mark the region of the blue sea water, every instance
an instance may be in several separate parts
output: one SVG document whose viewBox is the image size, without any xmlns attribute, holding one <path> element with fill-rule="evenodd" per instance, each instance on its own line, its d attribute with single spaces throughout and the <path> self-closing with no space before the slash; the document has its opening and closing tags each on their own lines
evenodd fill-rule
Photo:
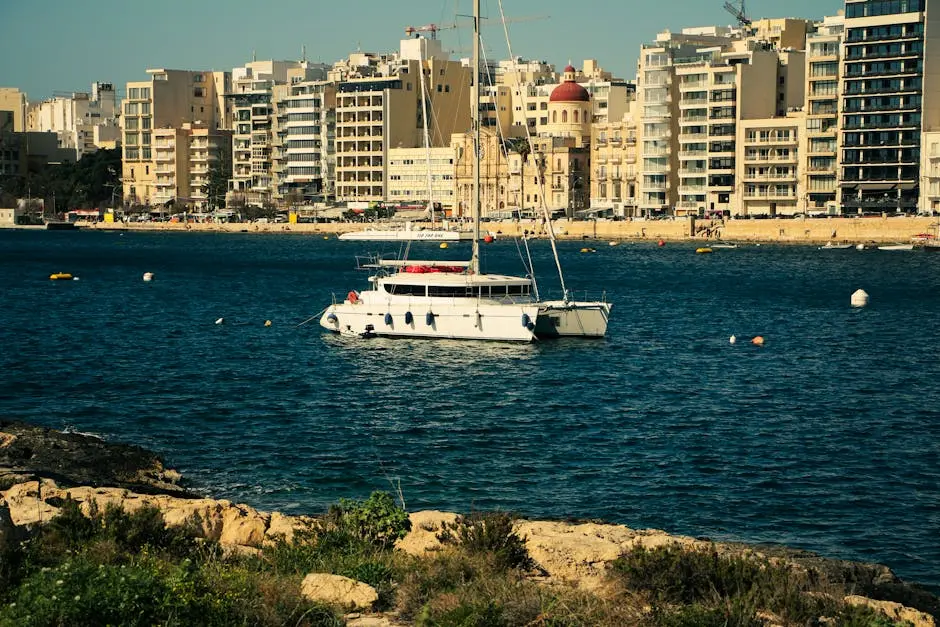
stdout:
<svg viewBox="0 0 940 627">
<path fill-rule="evenodd" d="M 582 242 L 560 242 L 569 288 L 605 295 L 615 305 L 607 339 L 548 341 L 532 345 L 394 340 L 352 341 L 327 334 L 311 318 L 337 296 L 366 284 L 353 259 L 370 245 L 302 235 L 0 231 L 0 413 L 8 418 L 87 432 L 151 448 L 207 494 L 289 513 L 319 513 L 337 499 L 400 486 L 409 508 L 465 511 L 500 508 L 533 517 L 592 518 L 722 540 L 781 543 L 835 557 L 885 563 L 906 579 L 940 587 L 940 256 L 920 252 L 822 251 L 810 247 L 750 246 L 696 256 L 694 246 L 591 242 L 597 253 L 581 254 Z M 516 242 L 500 241 L 484 248 L 487 270 L 517 273 L 521 266 Z M 558 287 L 547 242 L 531 243 L 543 291 Z M 416 254 L 467 258 L 466 243 L 444 251 L 424 243 Z M 862 310 L 849 307 L 850 294 L 860 287 L 871 293 L 871 304 Z M 80 281 L 49 281 L 50 272 L 71 271 Z M 767 339 L 763 348 L 749 344 L 755 334 Z"/>
</svg>

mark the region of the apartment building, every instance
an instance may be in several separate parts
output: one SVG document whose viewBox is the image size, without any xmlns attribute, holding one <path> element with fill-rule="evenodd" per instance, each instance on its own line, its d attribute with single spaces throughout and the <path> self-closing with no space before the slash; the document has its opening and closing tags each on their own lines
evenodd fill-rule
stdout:
<svg viewBox="0 0 940 627">
<path fill-rule="evenodd" d="M 742 210 L 746 189 L 742 177 L 747 171 L 739 159 L 741 144 L 741 122 L 783 117 L 803 107 L 805 87 L 805 37 L 811 26 L 806 20 L 760 20 L 746 29 L 699 28 L 687 29 L 678 34 L 663 32 L 654 44 L 642 47 L 638 67 L 639 215 L 726 215 Z M 758 184 L 753 193 L 764 188 Z M 776 210 L 776 204 L 765 209 Z"/>
<path fill-rule="evenodd" d="M 335 85 L 324 80 L 302 80 L 275 87 L 275 135 L 273 147 L 275 178 L 277 182 L 277 197 L 293 204 L 331 199 L 335 196 Z"/>
<path fill-rule="evenodd" d="M 803 111 L 795 111 L 786 115 L 760 119 L 743 119 L 739 124 L 737 145 L 735 154 L 737 178 L 742 181 L 742 190 L 739 198 L 730 214 L 738 216 L 791 216 L 803 211 L 800 198 L 801 182 L 798 176 L 798 146 L 805 119 Z"/>
<path fill-rule="evenodd" d="M 113 148 L 120 145 L 121 132 L 118 120 L 119 110 L 114 86 L 110 83 L 97 82 L 92 84 L 91 92 L 78 92 L 67 95 L 59 95 L 28 107 L 27 114 L 27 130 L 38 132 L 53 132 L 57 134 L 60 148 L 75 150 L 75 160 L 81 159 L 84 154 L 92 153 L 101 148 Z"/>
<path fill-rule="evenodd" d="M 655 42 L 641 46 L 637 74 L 637 95 L 638 185 L 639 189 L 638 212 L 640 216 L 671 214 L 678 200 L 679 145 L 678 140 L 680 112 L 679 99 L 680 95 L 675 66 L 686 59 L 696 57 L 700 47 L 718 47 L 728 45 L 731 40 L 731 29 L 713 28 L 689 28 L 679 33 L 663 32 L 658 35 Z M 685 148 L 691 158 L 707 158 L 707 145 L 702 145 L 706 137 L 702 132 L 693 146 Z M 686 107 L 694 106 L 699 103 L 687 102 Z"/>
<path fill-rule="evenodd" d="M 203 124 L 184 123 L 178 127 L 153 129 L 153 154 L 155 166 L 154 191 L 150 198 L 151 204 L 173 206 L 177 210 L 185 207 L 191 210 L 205 211 L 217 205 L 220 199 L 209 197 L 209 186 L 212 170 L 218 170 L 230 160 L 232 134 L 230 130 L 210 128 Z"/>
<path fill-rule="evenodd" d="M 318 190 L 323 188 L 322 174 L 325 168 L 321 162 L 323 135 L 324 96 L 327 91 L 322 86 L 310 83 L 325 79 L 329 67 L 304 61 L 285 61 L 265 60 L 251 62 L 232 70 L 231 90 L 225 96 L 231 107 L 231 127 L 233 131 L 232 175 L 227 196 L 231 200 L 258 206 L 277 203 L 296 192 L 304 194 L 308 186 Z"/>
<path fill-rule="evenodd" d="M 922 143 L 929 134 L 940 130 L 940 72 L 925 65 L 940 54 L 940 13 L 928 11 L 926 0 L 847 0 L 845 7 L 844 57 L 841 61 L 842 90 L 841 94 L 840 203 L 846 214 L 910 212 L 931 207 L 929 181 L 925 197 L 921 199 L 921 177 L 924 170 L 929 171 L 930 158 L 922 159 Z"/>
<path fill-rule="evenodd" d="M 164 184 L 158 191 L 156 184 L 157 161 L 154 146 L 154 134 L 156 130 L 180 129 L 187 123 L 213 129 L 226 129 L 231 110 L 224 97 L 229 90 L 231 76 L 230 72 L 210 72 L 163 69 L 148 69 L 149 80 L 126 83 L 127 94 L 121 106 L 123 201 L 128 204 L 145 205 L 168 202 L 167 190 L 179 188 Z M 173 135 L 174 146 L 178 138 L 176 134 L 167 133 L 163 136 L 167 140 Z M 167 161 L 160 161 L 161 165 L 166 166 Z"/>
<path fill-rule="evenodd" d="M 388 162 L 387 201 L 393 204 L 426 207 L 429 200 L 445 213 L 437 214 L 438 218 L 448 215 L 454 215 L 455 205 L 455 156 L 453 148 L 449 145 L 444 147 L 412 148 L 391 148 L 388 152 Z"/>
<path fill-rule="evenodd" d="M 369 75 L 357 76 L 350 71 L 345 80 L 337 85 L 336 102 L 336 200 L 341 201 L 387 201 L 388 151 L 393 148 L 441 147 L 448 144 L 453 133 L 468 129 L 470 124 L 470 108 L 469 89 L 471 70 L 459 61 L 452 61 L 443 50 L 439 41 L 421 37 L 402 41 L 399 55 L 380 64 L 368 64 Z M 388 75 L 376 75 L 376 71 L 387 71 Z"/>
<path fill-rule="evenodd" d="M 838 178 L 839 84 L 839 67 L 844 24 L 844 17 L 839 15 L 825 18 L 807 38 L 806 50 L 805 127 L 801 137 L 798 151 L 800 158 L 801 187 L 804 191 L 805 202 L 801 204 L 801 211 L 811 214 L 827 213 L 838 214 Z"/>
</svg>

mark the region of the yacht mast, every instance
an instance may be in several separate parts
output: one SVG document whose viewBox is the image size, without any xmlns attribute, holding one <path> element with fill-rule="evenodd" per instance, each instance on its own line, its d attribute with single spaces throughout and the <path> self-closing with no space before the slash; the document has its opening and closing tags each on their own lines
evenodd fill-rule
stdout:
<svg viewBox="0 0 940 627">
<path fill-rule="evenodd" d="M 471 98 L 471 124 L 473 136 L 473 175 L 472 210 L 473 232 L 471 261 L 469 270 L 470 274 L 480 274 L 479 250 L 481 209 L 480 204 L 480 176 L 481 138 L 479 112 L 480 88 L 479 84 L 480 70 L 480 0 L 473 0 L 473 52 Z"/>
</svg>

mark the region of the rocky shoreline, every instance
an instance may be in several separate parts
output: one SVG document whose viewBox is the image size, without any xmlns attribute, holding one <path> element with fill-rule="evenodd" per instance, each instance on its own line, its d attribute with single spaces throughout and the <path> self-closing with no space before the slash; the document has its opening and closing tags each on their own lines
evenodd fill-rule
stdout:
<svg viewBox="0 0 940 627">
<path fill-rule="evenodd" d="M 57 514 L 66 498 L 76 501 L 86 510 L 92 502 L 102 509 L 113 503 L 130 512 L 148 505 L 159 507 L 168 526 L 182 524 L 198 513 L 203 538 L 219 542 L 226 550 L 251 554 L 279 538 L 291 538 L 295 532 L 316 523 L 313 517 L 260 512 L 248 506 L 204 497 L 187 488 L 182 475 L 165 467 L 159 456 L 138 446 L 107 442 L 89 435 L 70 433 L 0 419 L 0 545 L 34 531 Z M 845 596 L 845 602 L 871 606 L 893 620 L 919 626 L 935 626 L 940 614 L 940 599 L 919 586 L 902 581 L 886 566 L 824 558 L 808 552 L 777 546 L 753 546 L 671 535 L 661 530 L 635 530 L 624 526 L 592 522 L 574 523 L 551 521 L 516 520 L 515 526 L 537 568 L 541 584 L 570 586 L 588 592 L 603 594 L 608 565 L 634 547 L 678 546 L 687 549 L 709 548 L 725 555 L 755 555 L 793 565 L 853 593 Z M 419 557 L 441 549 L 438 533 L 445 523 L 453 523 L 457 514 L 427 511 L 410 513 L 411 531 L 396 544 L 398 549 Z M 357 624 L 395 624 L 361 622 Z"/>
</svg>

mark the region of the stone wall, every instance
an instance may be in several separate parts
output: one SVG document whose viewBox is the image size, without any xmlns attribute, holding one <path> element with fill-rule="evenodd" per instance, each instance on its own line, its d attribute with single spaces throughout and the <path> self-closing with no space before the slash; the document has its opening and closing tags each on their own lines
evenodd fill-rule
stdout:
<svg viewBox="0 0 940 627">
<path fill-rule="evenodd" d="M 909 243 L 913 235 L 921 233 L 936 233 L 938 217 L 887 217 L 841 218 L 821 218 L 711 221 L 686 219 L 668 220 L 597 221 L 577 221 L 559 220 L 554 223 L 554 231 L 559 239 L 637 240 L 698 241 L 720 239 L 730 241 L 819 244 L 831 241 L 857 243 L 869 242 L 886 243 Z M 90 229 L 183 232 L 199 232 L 319 234 L 329 237 L 342 233 L 374 228 L 373 224 L 334 222 L 330 223 L 270 224 L 239 223 L 227 224 L 137 223 L 123 224 L 96 223 L 83 225 Z M 537 220 L 485 222 L 481 232 L 504 236 L 521 236 L 527 232 L 538 237 L 546 237 L 544 226 Z"/>
</svg>

